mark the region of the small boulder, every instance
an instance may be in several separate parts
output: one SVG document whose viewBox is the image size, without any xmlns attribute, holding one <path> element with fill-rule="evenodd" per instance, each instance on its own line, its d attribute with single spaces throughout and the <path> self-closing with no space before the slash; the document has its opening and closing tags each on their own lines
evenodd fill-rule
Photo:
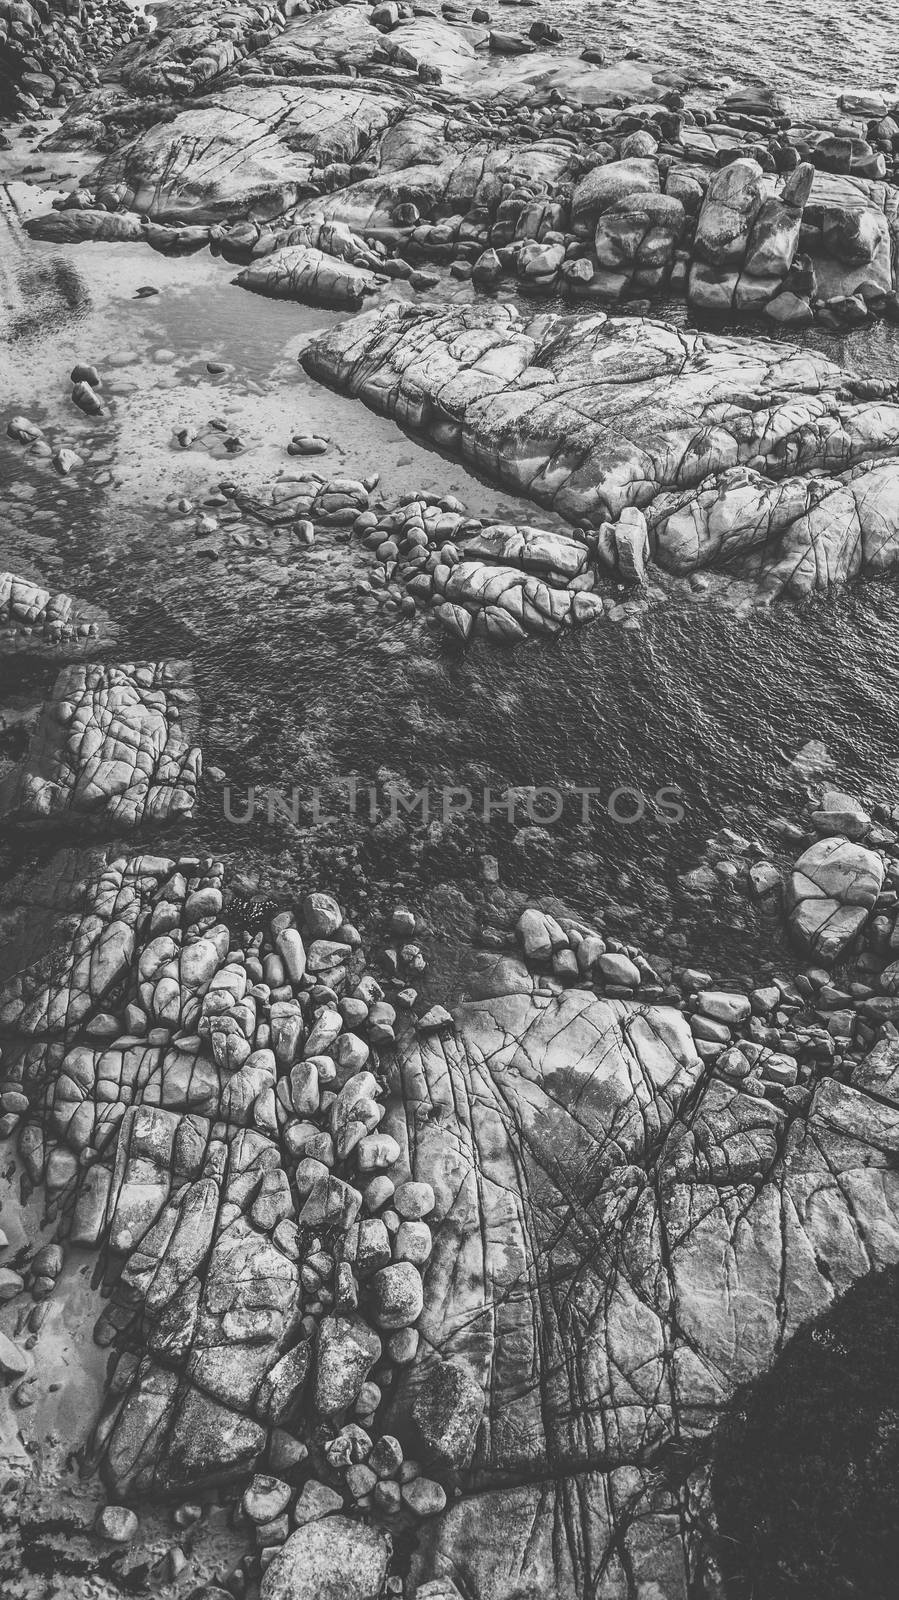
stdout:
<svg viewBox="0 0 899 1600">
<path fill-rule="evenodd" d="M 341 1515 L 334 1515 L 309 1522 L 297 1529 L 275 1553 L 262 1578 L 261 1600 L 378 1600 L 385 1580 L 392 1547 L 388 1537 L 374 1528 Z"/>
<path fill-rule="evenodd" d="M 462 1367 L 453 1362 L 438 1359 L 428 1364 L 417 1380 L 418 1387 L 411 1409 L 411 1419 L 417 1435 L 417 1446 L 423 1458 L 446 1467 L 459 1468 L 467 1465 L 473 1454 L 477 1435 L 485 1409 L 485 1394 L 480 1384 Z"/>
<path fill-rule="evenodd" d="M 401 1329 L 413 1324 L 421 1313 L 423 1306 L 423 1288 L 420 1274 L 415 1266 L 408 1262 L 396 1262 L 377 1271 L 372 1277 L 373 1310 L 374 1320 L 380 1328 L 391 1330 Z"/>
<path fill-rule="evenodd" d="M 279 1478 L 265 1474 L 256 1474 L 243 1495 L 242 1506 L 245 1513 L 254 1523 L 261 1524 L 273 1521 L 286 1510 L 292 1497 L 291 1487 Z"/>
<path fill-rule="evenodd" d="M 353 1315 L 345 1317 L 325 1317 L 320 1324 L 318 1334 L 314 1400 L 316 1409 L 322 1416 L 330 1416 L 344 1410 L 355 1402 L 370 1371 L 381 1354 L 381 1340 L 360 1316 Z"/>
<path fill-rule="evenodd" d="M 119 1505 L 108 1505 L 102 1511 L 97 1522 L 97 1529 L 101 1536 L 115 1543 L 123 1544 L 132 1542 L 139 1532 L 139 1520 L 137 1514 L 129 1508 Z"/>
</svg>

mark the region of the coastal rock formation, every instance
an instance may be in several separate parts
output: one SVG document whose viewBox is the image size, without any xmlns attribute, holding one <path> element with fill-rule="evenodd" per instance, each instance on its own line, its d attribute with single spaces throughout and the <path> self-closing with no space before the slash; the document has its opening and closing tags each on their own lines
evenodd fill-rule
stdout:
<svg viewBox="0 0 899 1600">
<path fill-rule="evenodd" d="M 87 822 L 97 826 L 137 827 L 144 822 L 162 822 L 192 813 L 200 768 L 200 752 L 197 744 L 198 706 L 190 665 L 180 662 L 74 665 L 60 672 L 21 767 L 4 780 L 0 794 L 0 810 L 18 822 Z"/>
<path fill-rule="evenodd" d="M 624 869 L 589 923 L 516 886 L 545 859 L 537 815 L 508 789 L 511 856 L 479 854 L 496 819 L 421 815 L 394 762 L 389 720 L 441 766 L 451 721 L 472 713 L 472 761 L 492 776 L 478 696 L 503 718 L 568 700 L 589 727 L 600 695 L 617 703 L 626 657 L 579 683 L 575 648 L 504 677 L 388 634 L 383 620 L 424 618 L 460 639 L 520 643 L 605 617 L 625 625 L 708 568 L 741 599 L 805 598 L 896 567 L 899 550 L 899 383 L 858 378 L 815 348 L 687 330 L 648 316 L 649 297 L 682 294 L 696 313 L 841 328 L 897 310 L 899 124 L 891 97 L 848 96 L 839 120 L 802 123 L 773 91 L 712 95 L 644 62 L 574 58 L 549 22 L 507 30 L 479 9 L 178 0 L 81 95 L 43 148 L 94 147 L 98 166 L 30 231 L 50 243 L 143 242 L 168 255 L 208 247 L 238 265 L 241 288 L 351 312 L 377 292 L 377 310 L 331 318 L 301 353 L 304 369 L 547 512 L 544 526 L 490 494 L 482 519 L 423 472 L 386 427 L 353 442 L 350 408 L 290 379 L 255 327 L 287 326 L 292 360 L 313 318 L 264 314 L 207 262 L 194 302 L 168 269 L 127 314 L 136 350 L 116 353 L 93 329 L 67 384 L 28 394 L 93 434 L 103 508 L 47 558 L 49 571 L 106 523 L 135 463 L 168 528 L 118 529 L 107 594 L 139 549 L 148 556 L 134 627 L 172 635 L 218 628 L 233 694 L 216 713 L 215 741 L 227 766 L 265 749 L 273 782 L 291 759 L 335 788 L 359 730 L 352 683 L 332 729 L 334 650 L 365 676 L 366 736 L 383 746 L 368 819 L 274 816 L 233 815 L 229 773 L 211 769 L 229 828 L 197 809 L 201 771 L 197 690 L 189 661 L 103 661 L 112 631 L 103 613 L 8 573 L 0 576 L 0 653 L 65 663 L 37 722 L 27 674 L 5 725 L 0 814 L 28 855 L 0 912 L 0 1134 L 19 1187 L 0 1271 L 0 1373 L 27 1489 L 38 1582 L 71 1533 L 60 1576 L 222 1600 L 721 1600 L 710 1464 L 721 1414 L 795 1334 L 865 1275 L 899 1263 L 899 808 L 811 785 L 833 760 L 815 740 L 779 776 L 815 796 L 801 818 L 706 839 L 703 864 L 640 884 Z M 52 1504 L 48 1348 L 74 1276 L 97 1343 L 89 1438 L 73 1464 L 110 1502 L 83 1523 Z M 234 1550 L 180 1582 L 211 1507 Z M 0 70 L 5 38 L 47 22 L 45 0 L 0 0 Z M 65 472 L 78 460 L 17 414 L 7 436 Z M 570 851 L 580 897 L 600 875 L 585 808 Z M 652 822 L 683 814 L 676 789 L 623 789 Z M 211 323 L 227 295 L 254 323 L 230 349 Z M 405 903 L 377 923 L 383 895 L 420 892 L 433 921 L 424 939 Z M 700 915 L 707 920 L 714 971 L 679 965 Z M 160 822 L 180 826 L 166 856 L 129 836 Z M 754 918 L 763 946 L 734 977 L 731 951 Z M 43 522 L 86 505 L 53 478 Z M 160 1504 L 167 1522 L 165 1565 L 140 1522 Z M 69 93 L 61 71 L 32 98 L 60 106 Z M 66 289 L 66 253 L 34 250 Z M 152 461 L 158 447 L 173 471 L 155 500 Z M 426 969 L 442 938 L 446 983 Z M 32 484 L 21 482 L 14 516 L 24 522 Z M 212 835 L 242 860 L 205 855 Z M 719 696 L 716 733 L 734 740 Z"/>
<path fill-rule="evenodd" d="M 426 307 L 392 304 L 331 329 L 306 347 L 300 359 L 308 372 L 439 444 L 503 484 L 580 524 L 600 529 L 634 507 L 645 514 L 652 558 L 669 571 L 684 573 L 709 565 L 752 580 L 762 598 L 802 596 L 896 566 L 899 501 L 899 404 L 887 397 L 887 386 L 856 383 L 828 358 L 790 346 L 692 333 L 655 321 L 547 314 L 526 320 L 512 306 Z"/>
<path fill-rule="evenodd" d="M 155 222 L 225 227 L 229 249 L 250 249 L 269 223 L 296 224 L 311 209 L 407 256 L 445 263 L 489 293 L 508 275 L 528 294 L 561 293 L 609 304 L 681 292 L 698 312 L 765 316 L 776 325 L 852 326 L 874 315 L 897 316 L 894 119 L 868 115 L 860 104 L 831 123 L 794 123 L 788 102 L 771 91 L 729 95 L 717 104 L 691 93 L 684 77 L 631 60 L 606 65 L 547 50 L 556 30 L 537 27 L 536 43 L 475 24 L 460 13 L 369 12 L 354 3 L 286 17 L 278 6 L 241 4 L 223 12 L 212 4 L 160 8 L 156 31 L 126 47 L 103 87 L 80 99 L 46 149 L 90 142 L 109 152 L 87 183 L 87 209 L 143 213 Z M 114 224 L 56 223 L 64 236 L 115 237 Z M 52 236 L 54 225 L 38 217 L 31 226 L 39 236 Z"/>
<path fill-rule="evenodd" d="M 11 572 L 0 572 L 0 655 L 26 653 L 30 656 L 45 654 L 54 657 L 96 652 L 99 647 L 115 642 L 115 628 L 100 608 L 61 592 L 55 594 Z"/>
<path fill-rule="evenodd" d="M 42 956 L 0 990 L 5 1133 L 15 1132 L 30 1181 L 45 1183 L 61 1244 L 102 1250 L 109 1298 L 96 1335 L 116 1357 L 93 1448 L 115 1497 L 248 1481 L 243 1507 L 269 1560 L 263 1593 L 310 1581 L 320 1560 L 378 1591 L 395 1537 L 414 1527 L 413 1582 L 461 1581 L 461 1592 L 512 1600 L 524 1581 L 575 1599 L 595 1561 L 622 1588 L 624 1568 L 683 1597 L 714 1550 L 698 1450 L 737 1384 L 765 1368 L 792 1333 L 865 1272 L 899 1260 L 899 1132 L 894 1039 L 859 1060 L 850 1083 L 836 1079 L 813 1008 L 787 986 L 755 991 L 665 988 L 641 953 L 590 927 L 526 909 L 516 926 L 520 954 L 484 955 L 456 1011 L 416 1018 L 389 1005 L 335 899 L 317 891 L 281 911 L 230 900 L 219 863 L 116 855 L 84 885 L 76 919 L 60 921 Z M 772 1047 L 780 1006 L 791 1010 L 790 1049 Z M 684 1470 L 662 1468 L 668 1451 L 682 1452 Z M 406 938 L 415 920 L 401 912 L 396 926 Z"/>
</svg>

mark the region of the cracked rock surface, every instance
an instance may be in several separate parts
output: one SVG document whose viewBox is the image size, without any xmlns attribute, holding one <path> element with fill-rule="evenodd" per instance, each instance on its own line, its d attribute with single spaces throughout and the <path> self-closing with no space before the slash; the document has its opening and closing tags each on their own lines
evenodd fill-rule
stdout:
<svg viewBox="0 0 899 1600">
<path fill-rule="evenodd" d="M 116 855 L 79 890 L 77 922 L 59 922 L 45 954 L 2 988 L 4 1103 L 31 1181 L 45 1183 L 64 1246 L 99 1249 L 109 1298 L 96 1335 L 116 1356 L 92 1449 L 116 1498 L 187 1492 L 257 1472 L 245 1501 L 261 1542 L 276 1547 L 261 1593 L 306 1594 L 323 1561 L 352 1595 L 377 1595 L 395 1537 L 415 1524 L 414 1581 L 454 1581 L 461 1593 L 507 1600 L 549 1585 L 575 1600 L 592 1572 L 597 1596 L 685 1595 L 712 1558 L 704 1471 L 670 1466 L 705 1440 L 738 1384 L 767 1368 L 788 1337 L 865 1273 L 899 1260 L 899 1109 L 893 1041 L 886 1041 L 844 1082 L 821 1070 L 803 1091 L 748 1092 L 754 1020 L 741 993 L 699 992 L 694 1013 L 664 1002 L 651 966 L 590 930 L 527 910 L 518 923 L 522 955 L 481 960 L 464 1003 L 414 1027 L 389 1006 L 334 898 L 320 892 L 242 932 L 218 863 Z"/>
<path fill-rule="evenodd" d="M 73 665 L 60 672 L 21 767 L 4 780 L 0 804 L 9 817 L 21 823 L 67 820 L 79 820 L 131 829 L 145 822 L 163 822 L 193 811 L 201 756 L 196 740 L 199 720 L 191 666 L 183 661 L 115 665 Z"/>
<path fill-rule="evenodd" d="M 115 630 L 110 620 L 100 608 L 78 600 L 65 593 L 53 593 L 30 581 L 10 572 L 0 572 L 0 655 L 26 653 L 30 656 L 45 654 L 59 656 L 92 653 L 115 640 Z"/>
<path fill-rule="evenodd" d="M 122 238 L 122 211 L 198 228 L 225 226 L 230 248 L 243 249 L 272 221 L 299 220 L 310 206 L 388 249 L 455 266 L 481 290 L 509 279 L 528 294 L 557 293 L 610 305 L 663 294 L 683 295 L 695 311 L 765 318 L 769 325 L 847 327 L 897 315 L 895 109 L 883 95 L 842 95 L 844 119 L 830 127 L 796 113 L 786 97 L 769 89 L 710 97 L 707 82 L 632 57 L 606 63 L 565 53 L 561 34 L 538 26 L 536 41 L 493 29 L 461 11 L 303 4 L 302 10 L 242 3 L 224 9 L 210 1 L 199 7 L 174 4 L 156 8 L 157 28 L 125 45 L 97 88 L 79 97 L 45 149 L 90 143 L 108 152 L 77 202 L 94 220 L 35 221 L 38 237 Z"/>
<path fill-rule="evenodd" d="M 308 372 L 441 444 L 480 470 L 574 522 L 599 527 L 635 507 L 646 515 L 652 556 L 660 566 L 679 573 L 711 565 L 752 579 L 762 597 L 801 596 L 895 567 L 898 471 L 893 459 L 899 440 L 899 406 L 884 394 L 873 399 L 829 358 L 791 346 L 692 333 L 650 320 L 542 315 L 526 320 L 512 306 L 420 307 L 392 304 L 336 327 L 308 345 L 301 358 Z"/>
</svg>

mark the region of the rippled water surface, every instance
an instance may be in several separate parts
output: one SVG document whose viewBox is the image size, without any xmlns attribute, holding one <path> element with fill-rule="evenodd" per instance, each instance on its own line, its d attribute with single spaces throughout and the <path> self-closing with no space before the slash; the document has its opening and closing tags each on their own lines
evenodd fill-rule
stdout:
<svg viewBox="0 0 899 1600">
<path fill-rule="evenodd" d="M 689 0 L 681 5 L 658 0 L 561 0 L 552 9 L 553 17 L 588 43 L 607 51 L 612 60 L 631 47 L 642 51 L 650 61 L 707 77 L 710 82 L 728 78 L 735 84 L 769 84 L 792 95 L 798 108 L 833 113 L 836 96 L 846 87 L 896 87 L 899 69 L 895 6 L 888 0 L 819 0 L 803 5 L 790 0 L 745 0 L 740 4 L 717 3 L 713 0 Z"/>
</svg>

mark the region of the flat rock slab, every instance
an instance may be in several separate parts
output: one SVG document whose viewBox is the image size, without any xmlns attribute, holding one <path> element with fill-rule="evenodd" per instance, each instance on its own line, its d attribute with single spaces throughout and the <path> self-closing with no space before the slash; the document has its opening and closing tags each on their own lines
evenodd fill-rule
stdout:
<svg viewBox="0 0 899 1600">
<path fill-rule="evenodd" d="M 850 376 L 823 355 L 776 342 L 692 333 L 657 320 L 547 314 L 525 319 L 508 304 L 441 307 L 391 304 L 335 326 L 305 348 L 300 358 L 308 373 L 429 437 L 491 478 L 578 523 L 615 522 L 629 506 L 645 510 L 653 559 L 678 574 L 709 566 L 752 580 L 764 599 L 822 591 L 861 575 L 893 571 L 899 559 L 899 404 L 885 400 L 856 400 Z"/>
<path fill-rule="evenodd" d="M 0 806 L 11 819 L 24 824 L 81 820 L 95 825 L 134 828 L 144 823 L 163 823 L 193 813 L 202 756 L 198 747 L 199 715 L 192 666 L 181 661 L 114 665 L 73 665 L 60 672 L 21 767 L 4 783 Z"/>
</svg>

